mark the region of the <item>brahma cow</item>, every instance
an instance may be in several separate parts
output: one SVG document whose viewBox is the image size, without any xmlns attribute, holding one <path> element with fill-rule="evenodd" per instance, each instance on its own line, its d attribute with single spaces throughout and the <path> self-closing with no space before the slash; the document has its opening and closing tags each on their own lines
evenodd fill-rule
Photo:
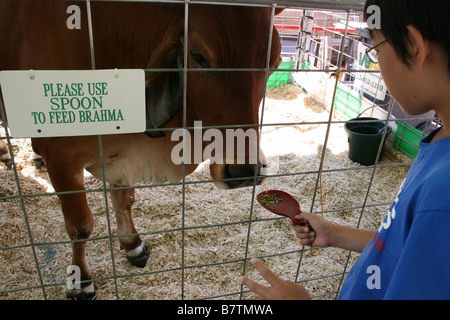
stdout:
<svg viewBox="0 0 450 320">
<path fill-rule="evenodd" d="M 246 130 L 253 129 L 258 123 L 258 111 L 263 95 L 266 74 L 262 69 L 269 63 L 270 69 L 277 68 L 280 63 L 281 44 L 276 28 L 271 29 L 271 8 L 212 5 L 189 5 L 187 46 L 185 46 L 184 28 L 185 20 L 184 5 L 157 5 L 149 3 L 91 2 L 96 69 L 127 68 L 183 68 L 185 47 L 187 47 L 187 68 L 205 69 L 187 72 L 186 112 L 183 116 L 183 72 L 146 72 L 146 100 L 149 129 L 181 128 L 185 119 L 187 127 L 193 127 L 194 121 L 201 120 L 204 127 L 229 125 Z M 133 186 L 140 181 L 159 183 L 181 181 L 183 174 L 183 165 L 171 162 L 171 151 L 180 141 L 172 141 L 170 131 L 148 130 L 147 134 L 126 134 L 102 136 L 103 164 L 99 156 L 98 136 L 57 137 L 32 139 L 33 149 L 44 158 L 52 184 L 57 192 L 68 192 L 59 195 L 67 231 L 72 240 L 88 239 L 93 230 L 94 220 L 84 193 L 70 191 L 84 190 L 84 168 L 101 180 L 103 165 L 105 178 L 112 188 L 112 199 L 120 236 L 120 244 L 132 264 L 143 267 L 149 256 L 149 250 L 139 237 L 132 222 L 131 210 L 134 200 L 134 189 L 122 189 L 113 187 Z M 86 3 L 49 0 L 36 1 L 20 0 L 1 0 L 0 5 L 0 70 L 50 70 L 91 69 Z M 257 150 L 259 160 L 257 164 L 247 157 L 244 164 L 232 163 L 228 153 L 226 162 L 210 164 L 210 170 L 213 180 L 226 179 L 216 183 L 225 188 L 234 188 L 261 182 L 266 166 L 263 153 Z M 86 242 L 78 241 L 73 243 L 72 264 L 81 267 L 82 288 L 67 291 L 67 297 L 92 298 L 95 294 L 91 273 L 85 254 Z M 69 5 L 80 6 L 82 16 L 80 29 L 69 30 L 65 24 L 70 14 L 66 12 Z M 248 71 L 208 71 L 212 68 L 252 68 Z M 186 163 L 184 174 L 191 174 L 199 163 Z M 245 148 L 255 150 L 258 144 L 250 141 Z M 269 62 L 267 55 L 269 42 L 272 46 Z M 208 142 L 203 142 L 204 149 Z"/>
</svg>

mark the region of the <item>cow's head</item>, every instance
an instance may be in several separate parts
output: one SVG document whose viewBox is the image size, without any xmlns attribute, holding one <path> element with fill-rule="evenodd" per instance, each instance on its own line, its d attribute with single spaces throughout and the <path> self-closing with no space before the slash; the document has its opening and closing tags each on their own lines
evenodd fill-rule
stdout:
<svg viewBox="0 0 450 320">
<path fill-rule="evenodd" d="M 235 188 L 254 184 L 254 177 L 265 175 L 266 160 L 262 151 L 258 150 L 259 132 L 258 128 L 259 118 L 258 112 L 263 95 L 266 76 L 265 67 L 276 68 L 280 65 L 281 44 L 276 28 L 270 29 L 271 9 L 237 6 L 189 5 L 187 44 L 184 43 L 184 7 L 168 8 L 180 15 L 167 33 L 163 42 L 151 57 L 149 68 L 180 68 L 184 67 L 185 51 L 187 55 L 186 112 L 186 125 L 191 128 L 195 121 L 202 121 L 203 131 L 203 150 L 216 149 L 212 152 L 203 152 L 204 156 L 213 155 L 210 170 L 214 180 L 227 180 L 216 184 L 221 187 Z M 152 73 L 147 82 L 149 115 L 148 128 L 161 128 L 169 123 L 183 107 L 183 87 L 185 83 L 183 71 Z M 153 138 L 165 134 L 158 131 L 148 132 Z M 209 127 L 216 127 L 214 134 L 205 134 Z M 270 58 L 267 60 L 268 44 L 271 43 Z M 216 140 L 219 130 L 222 135 L 222 141 Z M 256 182 L 262 183 L 259 177 Z M 222 150 L 217 149 L 221 144 Z M 226 69 L 240 69 L 235 71 Z M 268 41 L 271 33 L 272 39 Z"/>
</svg>

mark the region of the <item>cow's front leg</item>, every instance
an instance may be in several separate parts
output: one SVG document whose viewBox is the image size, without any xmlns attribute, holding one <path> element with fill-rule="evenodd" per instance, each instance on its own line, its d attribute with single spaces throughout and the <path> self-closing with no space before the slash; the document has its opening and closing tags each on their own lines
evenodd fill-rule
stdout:
<svg viewBox="0 0 450 320">
<path fill-rule="evenodd" d="M 92 214 L 90 212 L 88 207 L 89 214 L 84 216 L 81 215 L 73 219 L 65 213 L 65 220 L 66 228 L 71 240 L 76 240 L 72 244 L 72 265 L 80 267 L 80 279 L 81 283 L 77 286 L 67 288 L 66 295 L 67 298 L 77 300 L 94 300 L 96 295 L 94 284 L 91 280 L 92 276 L 86 257 L 86 241 L 82 241 L 78 242 L 79 240 L 88 239 L 92 233 L 94 225 Z M 79 205 L 82 200 L 76 200 L 72 203 Z M 62 202 L 68 202 L 67 200 L 61 201 Z M 67 197 L 66 195 L 61 198 Z"/>
<path fill-rule="evenodd" d="M 85 193 L 75 193 L 71 194 L 59 194 L 62 210 L 64 215 L 65 227 L 70 238 L 73 242 L 72 247 L 73 252 L 72 257 L 72 265 L 78 267 L 80 272 L 80 279 L 81 283 L 76 283 L 71 287 L 67 287 L 66 295 L 68 298 L 85 300 L 86 299 L 95 299 L 95 289 L 93 284 L 91 271 L 86 258 L 86 240 L 91 236 L 94 226 L 94 219 L 91 211 L 88 205 Z M 50 163 L 48 170 L 54 187 L 57 192 L 84 190 L 84 185 L 82 169 L 78 170 L 74 169 L 75 166 L 57 166 Z"/>
<path fill-rule="evenodd" d="M 73 240 L 72 247 L 72 265 L 79 267 L 80 273 L 80 279 L 81 283 L 77 286 L 67 288 L 66 297 L 70 299 L 83 300 L 90 300 L 94 299 L 96 295 L 95 290 L 94 283 L 90 281 L 92 277 L 90 268 L 86 258 L 86 241 L 79 241 L 81 240 L 89 238 L 93 231 L 94 221 L 92 214 L 87 204 L 85 193 L 82 194 L 60 195 L 65 221 L 66 229 L 71 240 Z"/>
<path fill-rule="evenodd" d="M 134 202 L 134 189 L 116 189 L 111 191 L 113 205 L 117 220 L 118 232 L 121 237 L 119 239 L 121 248 L 125 250 L 127 258 L 134 266 L 141 267 L 145 266 L 150 254 L 150 251 L 146 244 L 142 241 L 138 235 L 133 223 L 131 210 Z M 112 184 L 112 188 L 119 187 Z"/>
</svg>

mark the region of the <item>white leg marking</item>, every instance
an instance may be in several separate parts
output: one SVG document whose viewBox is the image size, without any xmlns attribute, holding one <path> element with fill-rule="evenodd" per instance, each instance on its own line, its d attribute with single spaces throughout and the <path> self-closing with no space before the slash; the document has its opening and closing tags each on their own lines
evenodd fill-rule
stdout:
<svg viewBox="0 0 450 320">
<path fill-rule="evenodd" d="M 127 251 L 126 255 L 128 256 L 126 257 L 133 258 L 139 256 L 143 251 L 143 247 L 145 244 L 143 241 L 140 245 L 134 249 Z"/>
</svg>

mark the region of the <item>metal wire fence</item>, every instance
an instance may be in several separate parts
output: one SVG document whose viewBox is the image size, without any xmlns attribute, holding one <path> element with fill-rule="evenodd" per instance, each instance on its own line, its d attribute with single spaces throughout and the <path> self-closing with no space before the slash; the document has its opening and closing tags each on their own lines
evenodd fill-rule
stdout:
<svg viewBox="0 0 450 320">
<path fill-rule="evenodd" d="M 102 182 L 86 175 L 87 187 L 85 191 L 91 205 L 95 206 L 96 231 L 88 241 L 89 257 L 100 299 L 247 299 L 253 296 L 237 281 L 242 274 L 259 278 L 248 262 L 251 257 L 263 258 L 280 275 L 305 285 L 315 299 L 337 299 L 342 282 L 358 254 L 331 248 L 322 249 L 319 256 L 311 256 L 308 249 L 299 245 L 285 219 L 265 214 L 254 200 L 257 193 L 270 187 L 290 190 L 302 201 L 302 207 L 336 221 L 358 227 L 366 226 L 365 219 L 381 219 L 380 213 L 387 210 L 402 179 L 394 180 L 392 188 L 374 186 L 375 182 L 394 172 L 405 175 L 413 157 L 398 156 L 399 151 L 392 151 L 402 143 L 413 144 L 402 136 L 390 139 L 387 146 L 391 153 L 381 161 L 383 145 L 378 146 L 377 161 L 372 165 L 362 166 L 347 160 L 334 163 L 329 160 L 336 156 L 330 153 L 330 138 L 347 123 L 348 119 L 362 114 L 374 116 L 395 127 L 400 120 L 404 126 L 413 120 L 428 123 L 420 129 L 419 136 L 438 121 L 428 115 L 414 118 L 403 115 L 393 115 L 396 104 L 387 91 L 382 99 L 377 95 L 371 100 L 364 88 L 365 79 L 381 81 L 378 70 L 359 67 L 361 48 L 365 48 L 362 34 L 361 1 L 243 1 L 185 1 L 186 14 L 185 29 L 188 25 L 190 5 L 200 3 L 227 5 L 263 6 L 272 8 L 271 25 L 277 28 L 283 39 L 292 39 L 283 45 L 283 59 L 288 65 L 273 75 L 288 75 L 289 81 L 302 88 L 317 102 L 324 106 L 324 118 L 301 120 L 289 117 L 265 120 L 269 86 L 265 90 L 261 110 L 259 128 L 264 145 L 264 134 L 279 128 L 294 128 L 298 131 L 314 127 L 322 128 L 322 142 L 315 146 L 317 152 L 310 158 L 293 157 L 296 163 L 312 162 L 308 167 L 289 167 L 286 155 L 273 155 L 276 170 L 267 176 L 267 186 L 259 187 L 255 184 L 242 190 L 225 191 L 213 189 L 214 180 L 199 171 L 176 184 L 140 184 L 135 187 L 138 195 L 134 210 L 139 235 L 154 248 L 147 268 L 137 269 L 126 264 L 118 247 L 117 239 L 128 235 L 116 235 L 109 194 L 112 190 L 104 176 Z M 16 139 L 9 134 L 6 123 L 2 139 L 7 143 L 12 162 L 11 170 L 2 169 L 0 201 L 2 228 L 0 239 L 0 266 L 4 275 L 0 281 L 0 298 L 5 299 L 62 299 L 66 283 L 66 269 L 70 262 L 70 247 L 73 242 L 67 238 L 57 196 L 61 194 L 52 190 L 44 169 L 29 168 L 32 163 L 31 155 L 24 155 L 22 149 L 31 149 L 28 140 Z M 89 32 L 92 61 L 96 60 L 89 0 L 87 0 Z M 357 113 L 349 113 L 345 107 L 349 107 L 348 101 L 356 96 Z M 335 202 L 333 198 L 349 198 L 353 192 L 356 196 L 357 202 Z M 281 16 L 274 16 L 275 7 L 288 7 Z M 267 64 L 266 68 L 251 70 L 264 72 L 268 84 L 270 71 Z M 181 68 L 186 80 L 187 73 L 204 70 Z M 356 191 L 352 186 L 363 182 L 364 189 Z M 183 112 L 186 112 L 186 84 L 185 80 Z M 162 199 L 158 205 L 152 204 L 150 197 Z M 147 230 L 143 220 L 152 219 L 152 224 Z M 145 72 L 168 71 L 164 69 L 146 69 Z M 360 81 L 360 91 L 355 91 L 355 81 Z M 372 196 L 385 193 L 387 197 L 380 199 Z M 102 151 L 103 138 L 99 135 L 98 142 Z M 333 189 L 345 179 L 344 185 Z M 245 204 L 243 210 L 236 204 Z M 236 68 L 236 72 L 249 70 Z M 165 128 L 170 132 L 178 128 Z"/>
</svg>

